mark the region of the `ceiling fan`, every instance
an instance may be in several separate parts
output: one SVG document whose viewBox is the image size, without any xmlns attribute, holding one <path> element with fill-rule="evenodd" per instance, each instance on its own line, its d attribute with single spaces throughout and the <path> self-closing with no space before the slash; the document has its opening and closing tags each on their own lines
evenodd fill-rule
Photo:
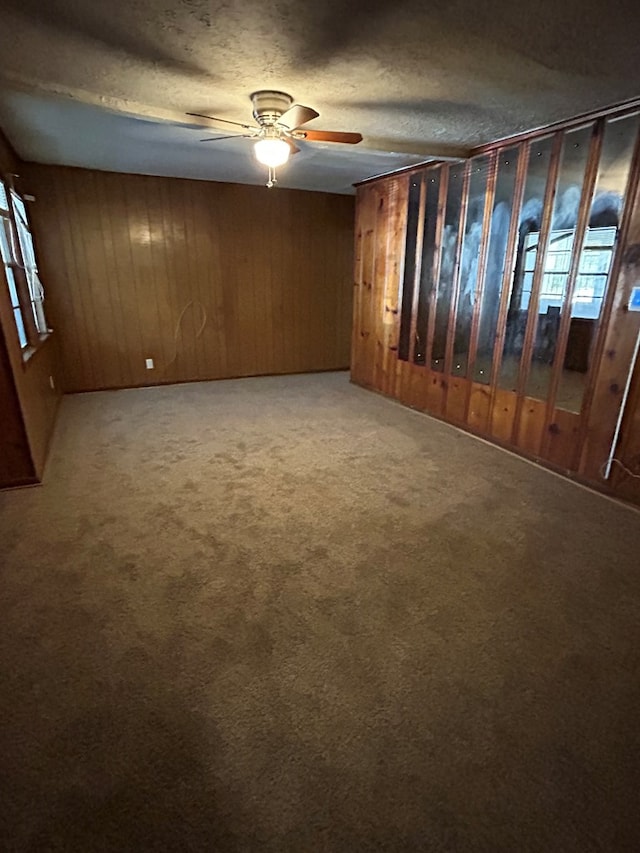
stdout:
<svg viewBox="0 0 640 853">
<path fill-rule="evenodd" d="M 253 116 L 257 124 L 252 125 L 198 113 L 187 113 L 187 115 L 211 120 L 215 122 L 238 127 L 245 131 L 231 136 L 220 136 L 203 139 L 202 142 L 212 142 L 233 138 L 252 138 L 257 140 L 254 147 L 254 152 L 257 160 L 269 169 L 267 186 L 272 187 L 276 182 L 276 168 L 285 164 L 290 155 L 300 152 L 295 141 L 312 141 L 349 144 L 358 144 L 363 138 L 360 133 L 339 132 L 301 129 L 309 122 L 320 115 L 317 111 L 309 107 L 293 103 L 293 98 L 287 93 L 269 90 L 258 90 L 250 96 L 253 106 Z"/>
</svg>

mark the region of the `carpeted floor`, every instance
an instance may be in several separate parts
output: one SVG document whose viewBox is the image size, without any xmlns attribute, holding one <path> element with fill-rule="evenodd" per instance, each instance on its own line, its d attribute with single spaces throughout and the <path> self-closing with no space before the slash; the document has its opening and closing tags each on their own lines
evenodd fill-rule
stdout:
<svg viewBox="0 0 640 853">
<path fill-rule="evenodd" d="M 64 399 L 44 487 L 0 494 L 1 601 L 0 606 L 2 800 L 2 851 L 463 851 L 555 853 L 637 850 L 640 843 L 640 514 L 349 383 L 345 373 L 209 383 L 82 395 Z"/>
</svg>

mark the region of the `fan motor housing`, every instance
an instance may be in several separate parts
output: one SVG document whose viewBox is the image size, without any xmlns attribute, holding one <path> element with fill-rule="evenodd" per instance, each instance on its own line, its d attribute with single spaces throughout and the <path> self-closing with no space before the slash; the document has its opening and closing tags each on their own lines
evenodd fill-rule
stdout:
<svg viewBox="0 0 640 853">
<path fill-rule="evenodd" d="M 289 94 L 277 91 L 267 90 L 261 90 L 253 93 L 250 97 L 253 104 L 253 115 L 256 121 L 262 126 L 269 126 L 275 124 L 281 115 L 285 113 L 293 103 L 293 99 Z"/>
</svg>

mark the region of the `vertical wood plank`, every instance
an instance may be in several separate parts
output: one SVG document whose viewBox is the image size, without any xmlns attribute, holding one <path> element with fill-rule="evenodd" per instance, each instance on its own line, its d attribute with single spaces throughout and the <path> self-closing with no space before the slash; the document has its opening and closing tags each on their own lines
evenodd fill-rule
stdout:
<svg viewBox="0 0 640 853">
<path fill-rule="evenodd" d="M 490 432 L 491 390 L 490 386 L 481 383 L 471 382 L 467 414 L 467 423 L 469 427 L 475 431 L 484 435 Z"/>
<path fill-rule="evenodd" d="M 361 341 L 361 325 L 363 281 L 363 260 L 364 252 L 363 233 L 365 228 L 364 215 L 366 208 L 367 187 L 362 187 L 357 189 L 356 214 L 354 237 L 354 265 L 353 288 L 353 319 L 351 337 L 351 376 L 354 381 L 358 382 L 362 381 L 361 372 L 361 358 L 362 354 Z"/>
<path fill-rule="evenodd" d="M 520 408 L 518 430 L 518 448 L 533 456 L 538 458 L 544 425 L 546 407 L 543 401 L 526 396 L 517 398 Z"/>
<path fill-rule="evenodd" d="M 386 379 L 384 372 L 384 362 L 386 346 L 386 326 L 384 314 L 387 273 L 390 261 L 389 254 L 389 222 L 395 187 L 394 181 L 383 181 L 378 188 L 376 207 L 374 239 L 375 243 L 374 256 L 374 266 L 372 296 L 370 305 L 371 309 L 371 316 L 370 320 L 374 338 L 374 365 L 373 382 L 375 387 L 384 390 Z"/>
<path fill-rule="evenodd" d="M 498 388 L 494 388 L 493 397 L 491 405 L 491 413 L 490 430 L 493 437 L 504 443 L 510 443 L 513 431 L 513 425 L 517 400 L 517 396 L 513 391 Z"/>
<path fill-rule="evenodd" d="M 365 227 L 363 239 L 362 284 L 360 330 L 360 345 L 363 383 L 372 386 L 374 381 L 375 357 L 375 328 L 374 313 L 372 307 L 375 264 L 375 234 L 377 202 L 377 193 L 374 187 L 369 187 L 366 197 L 364 216 Z"/>
<path fill-rule="evenodd" d="M 400 327 L 400 310 L 403 274 L 407 207 L 408 203 L 409 182 L 407 177 L 400 177 L 394 180 L 394 190 L 390 198 L 389 204 L 387 228 L 388 232 L 387 247 L 388 262 L 384 293 L 382 322 L 384 327 L 383 346 L 383 367 L 382 372 L 384 383 L 382 389 L 385 394 L 394 394 L 396 383 L 396 368 Z"/>
</svg>

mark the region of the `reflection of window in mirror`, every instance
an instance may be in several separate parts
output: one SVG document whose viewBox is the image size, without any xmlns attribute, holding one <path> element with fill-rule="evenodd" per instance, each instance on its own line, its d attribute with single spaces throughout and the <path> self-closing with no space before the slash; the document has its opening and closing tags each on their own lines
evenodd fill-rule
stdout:
<svg viewBox="0 0 640 853">
<path fill-rule="evenodd" d="M 578 412 L 581 408 L 592 349 L 595 341 L 595 334 L 606 292 L 608 277 L 613 257 L 617 233 L 616 225 L 587 227 L 582 247 L 571 307 L 571 317 L 567 344 L 557 396 L 556 405 L 560 408 Z"/>
<path fill-rule="evenodd" d="M 509 302 L 503 360 L 503 372 L 507 379 L 507 370 L 514 380 L 517 373 L 517 363 L 511 363 L 515 357 L 518 362 L 522 351 L 527 321 L 529 304 L 533 285 L 533 279 L 538 248 L 540 220 L 538 216 L 523 216 L 520 225 L 513 284 Z"/>
<path fill-rule="evenodd" d="M 586 232 L 571 309 L 571 316 L 589 319 L 598 319 L 611 263 L 617 230 L 615 227 L 589 228 Z M 573 234 L 572 230 L 551 231 L 546 255 L 539 301 L 539 314 L 546 314 L 551 307 L 562 308 L 565 280 L 570 268 Z M 527 310 L 530 300 L 539 234 L 533 231 L 525 237 L 523 248 L 521 310 Z"/>
<path fill-rule="evenodd" d="M 617 231 L 617 227 L 589 227 L 587 231 L 582 251 L 574 295 L 571 316 L 595 320 L 599 318 L 614 249 Z"/>
</svg>

